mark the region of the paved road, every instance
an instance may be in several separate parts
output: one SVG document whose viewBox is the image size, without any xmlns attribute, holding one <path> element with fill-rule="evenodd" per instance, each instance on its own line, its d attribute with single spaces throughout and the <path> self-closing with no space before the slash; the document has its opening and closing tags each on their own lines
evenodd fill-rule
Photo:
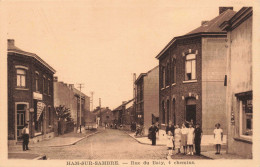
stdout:
<svg viewBox="0 0 260 167">
<path fill-rule="evenodd" d="M 159 159 L 166 159 L 168 151 L 167 151 L 165 146 L 154 146 L 141 144 L 124 132 L 119 130 L 107 129 L 99 133 L 82 140 L 74 145 L 62 147 L 51 147 L 31 148 L 30 153 L 37 153 L 44 154 L 50 159 L 99 159 Z"/>
</svg>

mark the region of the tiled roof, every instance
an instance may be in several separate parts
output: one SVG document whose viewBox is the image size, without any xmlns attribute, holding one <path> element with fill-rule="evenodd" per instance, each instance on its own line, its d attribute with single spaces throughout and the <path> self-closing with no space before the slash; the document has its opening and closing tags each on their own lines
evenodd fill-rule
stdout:
<svg viewBox="0 0 260 167">
<path fill-rule="evenodd" d="M 226 32 L 224 31 L 220 28 L 220 26 L 223 22 L 228 20 L 233 17 L 236 13 L 235 11 L 228 9 L 228 10 L 224 12 L 218 16 L 204 24 L 197 28 L 193 30 L 186 34 L 187 35 L 199 33 L 204 32 Z"/>
</svg>

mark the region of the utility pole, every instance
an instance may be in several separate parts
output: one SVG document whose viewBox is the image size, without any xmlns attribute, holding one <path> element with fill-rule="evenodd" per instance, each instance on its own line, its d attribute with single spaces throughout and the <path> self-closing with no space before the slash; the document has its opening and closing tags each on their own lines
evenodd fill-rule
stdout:
<svg viewBox="0 0 260 167">
<path fill-rule="evenodd" d="M 94 92 L 92 91 L 90 92 L 91 96 L 90 102 L 91 104 L 91 111 L 93 111 L 93 98 Z"/>
<path fill-rule="evenodd" d="M 81 129 L 82 123 L 82 112 L 81 99 L 82 101 L 81 96 L 81 88 L 83 88 L 84 84 L 80 84 L 82 83 L 78 84 L 79 85 L 80 93 L 80 133 L 82 133 Z"/>
</svg>

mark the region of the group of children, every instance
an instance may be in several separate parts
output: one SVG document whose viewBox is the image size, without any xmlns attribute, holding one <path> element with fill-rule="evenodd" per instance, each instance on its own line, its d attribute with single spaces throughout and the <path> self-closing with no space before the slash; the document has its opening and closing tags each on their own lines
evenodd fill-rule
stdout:
<svg viewBox="0 0 260 167">
<path fill-rule="evenodd" d="M 196 155 L 200 155 L 201 151 L 201 146 L 202 130 L 200 126 L 201 125 L 197 123 L 194 129 L 193 121 L 192 121 L 188 123 L 188 127 L 183 123 L 180 129 L 179 125 L 173 126 L 167 126 L 166 131 L 168 139 L 168 141 L 167 146 L 169 151 L 168 155 L 173 155 L 173 150 L 177 150 L 176 154 L 180 154 L 181 152 L 181 148 L 183 148 L 183 153 L 186 155 L 194 155 L 194 147 L 193 147 L 195 144 L 195 153 Z M 214 138 L 216 146 L 216 154 L 220 154 L 221 144 L 223 140 L 223 131 L 220 127 L 219 123 L 215 125 L 216 128 L 213 133 L 214 133 Z"/>
</svg>

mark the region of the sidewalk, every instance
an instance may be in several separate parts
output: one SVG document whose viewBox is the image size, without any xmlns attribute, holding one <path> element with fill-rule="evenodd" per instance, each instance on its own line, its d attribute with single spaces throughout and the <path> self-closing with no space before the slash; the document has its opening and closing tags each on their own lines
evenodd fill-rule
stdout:
<svg viewBox="0 0 260 167">
<path fill-rule="evenodd" d="M 226 151 L 226 143 L 224 142 L 222 146 L 222 149 L 221 154 L 217 155 L 215 153 L 215 147 L 213 143 L 211 142 L 213 141 L 211 136 L 205 136 L 202 143 L 201 144 L 201 155 L 202 155 L 208 158 L 213 159 L 245 159 L 245 158 L 238 155 L 231 154 L 227 154 Z M 126 133 L 138 142 L 142 144 L 152 145 L 151 144 L 151 140 L 149 140 L 147 136 L 145 137 L 136 137 L 134 133 L 129 131 L 127 132 L 126 130 L 125 134 Z M 166 146 L 167 140 L 168 139 L 164 138 L 160 137 L 162 138 L 157 138 L 156 143 L 157 146 Z"/>
<path fill-rule="evenodd" d="M 85 133 L 78 133 L 72 132 L 50 139 L 44 140 L 40 142 L 36 143 L 29 143 L 29 150 L 30 148 L 39 147 L 59 147 L 73 145 L 82 140 L 90 136 L 100 132 L 103 129 L 99 129 L 95 131 L 85 131 Z M 8 153 L 24 153 L 26 152 L 22 151 L 22 145 L 20 144 L 12 146 L 10 146 L 8 148 Z"/>
</svg>

